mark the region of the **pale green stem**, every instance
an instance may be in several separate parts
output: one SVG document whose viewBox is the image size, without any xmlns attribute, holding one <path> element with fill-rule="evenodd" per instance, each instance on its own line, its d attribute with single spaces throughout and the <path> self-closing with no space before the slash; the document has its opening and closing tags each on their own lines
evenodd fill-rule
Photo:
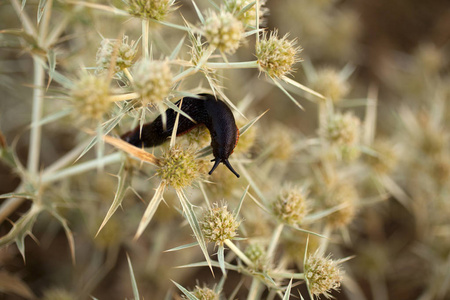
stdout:
<svg viewBox="0 0 450 300">
<path fill-rule="evenodd" d="M 304 273 L 292 273 L 274 272 L 270 272 L 270 274 L 269 275 L 274 278 L 285 278 L 289 279 L 294 278 L 292 279 L 297 279 L 301 280 L 306 278 L 305 277 Z"/>
<path fill-rule="evenodd" d="M 53 0 L 48 0 L 48 1 L 45 6 L 45 10 L 43 15 L 41 21 L 39 28 L 39 43 L 40 45 L 44 45 L 48 34 L 48 30 L 51 16 L 52 14 L 52 10 Z"/>
<path fill-rule="evenodd" d="M 82 152 L 89 143 L 90 142 L 85 142 L 80 144 L 69 152 L 67 153 L 52 164 L 43 171 L 43 176 L 47 176 L 51 173 L 56 171 L 71 163 L 73 163 Z"/>
<path fill-rule="evenodd" d="M 142 44 L 143 48 L 144 58 L 147 59 L 149 58 L 149 41 L 148 37 L 149 33 L 149 20 L 147 19 L 142 19 Z"/>
<path fill-rule="evenodd" d="M 327 122 L 327 112 L 326 101 L 319 101 L 318 104 L 318 112 L 319 128 L 319 132 L 324 130 Z"/>
<path fill-rule="evenodd" d="M 124 70 L 123 68 L 124 73 L 128 78 L 132 84 L 134 83 L 134 79 L 131 74 L 129 70 L 127 69 L 129 68 L 125 68 Z"/>
<path fill-rule="evenodd" d="M 256 300 L 260 299 L 259 297 L 261 284 L 259 279 L 253 278 L 252 281 L 251 286 L 249 290 L 249 292 L 247 296 L 247 300 Z"/>
<path fill-rule="evenodd" d="M 318 250 L 319 255 L 323 256 L 325 253 L 328 246 L 330 240 L 328 237 L 331 235 L 331 231 L 332 231 L 330 226 L 326 225 L 322 233 L 323 236 L 327 237 L 327 238 L 323 238 L 320 240 L 320 244 Z"/>
<path fill-rule="evenodd" d="M 274 232 L 273 233 L 267 252 L 267 258 L 271 261 L 273 258 L 275 250 L 282 232 L 284 225 L 283 223 L 280 223 L 276 228 Z"/>
<path fill-rule="evenodd" d="M 36 30 L 28 16 L 25 11 L 22 11 L 21 6 L 18 1 L 19 0 L 11 0 L 11 3 L 22 24 L 24 28 L 27 33 L 33 36 L 36 36 L 37 34 Z"/>
<path fill-rule="evenodd" d="M 129 100 L 135 99 L 140 97 L 140 95 L 138 93 L 134 92 L 130 93 L 117 95 L 112 95 L 108 97 L 109 100 L 113 102 Z"/>
<path fill-rule="evenodd" d="M 102 157 L 101 159 L 97 159 L 86 162 L 70 167 L 63 169 L 63 170 L 46 175 L 42 176 L 41 183 L 48 183 L 56 181 L 72 176 L 83 173 L 90 170 L 95 169 L 102 165 L 106 165 L 114 163 L 119 162 L 123 159 L 122 153 L 118 152 Z"/>
<path fill-rule="evenodd" d="M 224 242 L 230 249 L 232 251 L 248 266 L 252 267 L 253 265 L 252 261 L 237 247 L 233 244 L 233 242 L 228 239 L 227 238 Z"/>
<path fill-rule="evenodd" d="M 32 114 L 31 127 L 31 132 L 27 166 L 28 170 L 31 174 L 36 175 L 38 171 L 40 153 L 41 141 L 41 130 L 40 121 L 42 116 L 43 110 L 43 98 L 44 94 L 43 89 L 45 76 L 43 67 L 36 57 L 33 57 L 34 69 L 34 80 L 33 84 L 35 88 L 34 87 L 33 94 Z"/>
<path fill-rule="evenodd" d="M 172 78 L 172 82 L 174 83 L 183 79 L 197 72 L 199 70 L 193 67 L 186 70 Z"/>
<path fill-rule="evenodd" d="M 254 68 L 258 68 L 258 64 L 256 60 L 255 61 L 237 62 L 221 63 L 217 63 L 213 62 L 207 63 L 204 64 L 205 67 L 215 69 L 237 69 Z"/>
<path fill-rule="evenodd" d="M 5 201 L 2 204 L 0 208 L 0 224 L 11 214 L 20 206 L 25 199 L 23 198 L 10 198 Z M 23 192 L 24 185 L 22 182 L 15 190 L 14 192 L 17 193 Z"/>
</svg>

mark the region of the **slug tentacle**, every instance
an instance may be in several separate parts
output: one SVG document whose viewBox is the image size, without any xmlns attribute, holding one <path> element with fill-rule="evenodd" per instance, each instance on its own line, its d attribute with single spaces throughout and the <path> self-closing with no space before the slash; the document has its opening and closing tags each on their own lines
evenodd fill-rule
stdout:
<svg viewBox="0 0 450 300">
<path fill-rule="evenodd" d="M 209 173 L 211 175 L 221 162 L 225 164 L 230 171 L 238 177 L 240 176 L 231 166 L 228 159 L 237 144 L 239 137 L 239 131 L 235 123 L 235 120 L 231 110 L 224 102 L 209 94 L 199 94 L 197 98 L 187 97 L 183 98 L 181 110 L 189 115 L 195 122 L 194 122 L 180 114 L 177 130 L 177 135 L 181 135 L 202 124 L 206 126 L 210 133 L 211 137 L 211 145 L 213 152 L 215 164 Z M 141 131 L 139 126 L 133 130 L 122 135 L 121 138 L 132 145 L 139 147 L 152 147 L 157 146 L 165 142 L 171 135 L 175 125 L 175 121 L 178 113 L 172 109 L 167 109 L 165 113 L 166 115 L 166 128 L 163 127 L 162 116 L 158 116 L 153 122 L 148 123 L 143 126 Z M 174 104 L 180 107 L 181 100 Z"/>
</svg>

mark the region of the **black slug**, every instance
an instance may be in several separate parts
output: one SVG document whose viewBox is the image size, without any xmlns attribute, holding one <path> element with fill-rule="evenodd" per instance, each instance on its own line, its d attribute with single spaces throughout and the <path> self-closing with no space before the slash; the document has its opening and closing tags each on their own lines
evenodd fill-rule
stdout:
<svg viewBox="0 0 450 300">
<path fill-rule="evenodd" d="M 188 114 L 197 124 L 180 114 L 177 131 L 177 135 L 181 135 L 202 124 L 206 126 L 210 133 L 211 137 L 211 146 L 213 150 L 214 159 L 211 161 L 215 161 L 214 165 L 209 173 L 211 175 L 221 162 L 225 164 L 231 172 L 233 172 L 239 179 L 239 174 L 233 169 L 228 160 L 236 145 L 239 138 L 239 131 L 236 125 L 234 117 L 229 107 L 222 101 L 209 94 L 198 94 L 199 98 L 185 97 L 183 99 L 181 110 Z M 170 108 L 165 111 L 166 117 L 166 129 L 163 129 L 162 115 L 158 116 L 154 121 L 144 125 L 141 133 L 139 126 L 133 130 L 121 136 L 122 139 L 131 144 L 138 147 L 153 147 L 162 144 L 171 136 L 175 123 L 177 112 Z M 174 105 L 180 106 L 181 99 Z"/>
</svg>

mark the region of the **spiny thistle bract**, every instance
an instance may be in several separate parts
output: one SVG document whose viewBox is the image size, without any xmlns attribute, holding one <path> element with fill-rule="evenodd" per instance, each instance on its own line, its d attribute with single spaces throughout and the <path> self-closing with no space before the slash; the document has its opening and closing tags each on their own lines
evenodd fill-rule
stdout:
<svg viewBox="0 0 450 300">
<path fill-rule="evenodd" d="M 75 83 L 70 92 L 70 96 L 75 107 L 82 116 L 87 119 L 101 120 L 104 114 L 110 111 L 113 103 L 108 99 L 109 93 L 109 83 L 105 78 L 96 76 L 86 73 L 84 73 Z"/>
<path fill-rule="evenodd" d="M 237 234 L 236 232 L 240 224 L 240 222 L 236 220 L 236 217 L 228 211 L 227 206 L 223 204 L 220 207 L 216 202 L 209 210 L 204 213 L 203 218 L 201 224 L 202 231 L 204 236 L 206 240 L 213 242 L 217 245 L 222 245 L 226 240 L 230 240 L 234 238 Z"/>
<path fill-rule="evenodd" d="M 311 81 L 311 88 L 321 94 L 330 99 L 336 103 L 340 101 L 344 97 L 348 94 L 350 88 L 348 83 L 343 79 L 335 69 L 331 68 L 325 68 L 318 70 L 316 75 Z"/>
<path fill-rule="evenodd" d="M 198 286 L 196 286 L 194 290 L 191 293 L 199 300 L 219 300 L 220 298 L 220 294 L 215 292 L 215 291 L 207 287 L 204 287 L 202 288 Z"/>
<path fill-rule="evenodd" d="M 171 6 L 174 4 L 174 0 L 127 0 L 128 8 L 128 12 L 132 15 L 145 19 L 153 19 L 159 21 L 165 20 L 167 16 L 170 12 L 175 9 Z"/>
<path fill-rule="evenodd" d="M 267 13 L 268 9 L 264 7 L 266 0 L 260 0 L 258 6 L 256 3 L 249 9 L 243 13 L 240 13 L 245 7 L 255 1 L 251 0 L 226 0 L 225 7 L 226 11 L 233 13 L 239 21 L 241 21 L 245 27 L 256 27 L 257 8 L 260 21 L 260 26 L 263 18 L 266 13 Z"/>
<path fill-rule="evenodd" d="M 128 41 L 128 37 L 124 36 L 122 40 L 110 39 L 103 39 L 100 47 L 97 52 L 96 59 L 97 68 L 100 70 L 109 69 L 111 66 L 113 59 L 115 59 L 115 66 L 114 68 L 115 72 L 119 72 L 126 68 L 129 68 L 133 63 L 133 61 L 138 51 L 134 47 L 134 40 L 129 45 Z"/>
<path fill-rule="evenodd" d="M 202 165 L 202 161 L 195 158 L 195 151 L 191 148 L 184 149 L 177 145 L 176 145 L 163 153 L 160 159 L 160 165 L 156 171 L 157 175 L 169 185 L 176 189 L 181 189 L 192 185 L 193 182 L 201 176 Z"/>
<path fill-rule="evenodd" d="M 256 56 L 260 71 L 267 73 L 270 77 L 277 78 L 288 75 L 293 71 L 293 65 L 298 62 L 301 61 L 298 55 L 301 51 L 301 47 L 296 47 L 296 40 L 288 40 L 288 33 L 281 39 L 277 37 L 278 31 L 275 30 L 269 34 L 265 32 L 259 41 L 256 46 Z"/>
<path fill-rule="evenodd" d="M 343 278 L 343 272 L 339 267 L 340 262 L 332 260 L 329 256 L 325 258 L 320 255 L 317 251 L 315 254 L 310 254 L 305 263 L 305 276 L 307 279 L 310 292 L 315 296 L 319 297 L 323 295 L 327 298 L 334 298 L 330 295 L 331 290 L 339 290 L 340 285 Z"/>
<path fill-rule="evenodd" d="M 137 64 L 133 74 L 135 80 L 134 84 L 136 90 L 140 95 L 142 99 L 142 104 L 145 106 L 149 104 L 161 103 L 170 93 L 172 84 L 172 75 L 168 61 L 144 60 Z"/>
<path fill-rule="evenodd" d="M 237 50 L 243 37 L 244 29 L 242 22 L 235 18 L 232 13 L 224 11 L 220 11 L 218 15 L 215 11 L 209 11 L 202 29 L 203 34 L 210 45 L 218 49 L 223 53 L 232 54 Z"/>
<path fill-rule="evenodd" d="M 358 144 L 360 136 L 360 120 L 355 116 L 351 113 L 347 113 L 343 114 L 339 113 L 330 116 L 325 129 L 322 133 L 325 139 L 333 145 L 344 146 L 352 146 Z"/>
<path fill-rule="evenodd" d="M 302 188 L 294 187 L 284 187 L 280 192 L 277 199 L 273 205 L 273 211 L 276 217 L 281 221 L 287 224 L 292 225 L 297 225 L 301 224 L 301 223 L 308 212 L 307 194 Z"/>
</svg>

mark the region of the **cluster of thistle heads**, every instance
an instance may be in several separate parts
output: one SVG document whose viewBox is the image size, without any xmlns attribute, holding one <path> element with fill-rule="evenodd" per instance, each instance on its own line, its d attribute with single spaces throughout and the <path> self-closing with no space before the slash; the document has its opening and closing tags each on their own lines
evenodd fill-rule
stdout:
<svg viewBox="0 0 450 300">
<path fill-rule="evenodd" d="M 380 134 L 377 119 L 379 101 L 376 87 L 366 85 L 367 94 L 351 100 L 353 65 L 315 67 L 310 58 L 351 59 L 359 22 L 352 12 L 337 9 L 332 1 L 301 1 L 302 9 L 293 1 L 285 4 L 300 22 L 294 29 L 289 18 L 280 18 L 280 24 L 289 23 L 291 33 L 280 37 L 278 31 L 264 28 L 269 14 L 266 1 L 241 0 L 178 2 L 171 0 L 128 0 L 116 7 L 77 1 L 78 9 L 98 10 L 128 20 L 119 36 L 103 37 L 91 54 L 97 63 L 72 76 L 63 68 L 54 68 L 52 42 L 40 49 L 47 52 L 48 62 L 44 64 L 49 84 L 58 88 L 46 90 L 47 101 L 61 98 L 65 104 L 49 105 L 48 117 L 32 124 L 54 123 L 66 127 L 65 117 L 84 129 L 75 140 L 82 145 L 61 156 L 61 163 L 43 170 L 41 176 L 25 171 L 15 156 L 13 148 L 2 142 L 1 158 L 16 170 L 23 182 L 17 193 L 31 200 L 31 208 L 17 219 L 8 234 L 0 238 L 0 247 L 15 243 L 26 258 L 24 239 L 36 225 L 58 221 L 66 233 L 74 260 L 99 269 L 93 276 L 89 269 L 76 275 L 81 289 L 53 287 L 42 294 L 42 299 L 71 299 L 95 294 L 95 288 L 113 269 L 122 272 L 120 250 L 125 248 L 129 255 L 127 270 L 130 274 L 135 298 L 146 291 L 146 282 L 156 289 L 157 297 L 195 299 L 289 299 L 290 295 L 312 299 L 338 297 L 342 285 L 347 295 L 361 295 L 358 284 L 364 269 L 373 277 L 388 273 L 389 247 L 380 244 L 365 227 L 376 226 L 378 218 L 372 207 L 382 211 L 390 200 L 413 216 L 416 223 L 413 239 L 406 245 L 416 254 L 415 263 L 426 261 L 431 280 L 422 283 L 423 299 L 443 299 L 450 294 L 444 280 L 448 274 L 449 233 L 448 229 L 450 162 L 448 63 L 442 50 L 424 43 L 411 57 L 406 69 L 386 70 L 385 85 L 408 99 L 408 105 L 398 108 L 394 133 Z M 243 176 L 239 180 L 225 168 L 219 168 L 207 177 L 210 138 L 206 128 L 199 126 L 183 136 L 172 135 L 171 141 L 153 150 L 136 148 L 116 137 L 143 124 L 173 105 L 175 100 L 201 92 L 215 93 L 232 107 L 240 133 L 239 141 L 230 159 Z M 273 120 L 257 111 L 267 109 L 261 100 L 272 86 L 282 91 L 275 105 L 283 108 L 286 120 Z M 254 91 L 239 90 L 228 83 L 253 67 Z M 314 130 L 307 131 L 292 124 L 307 114 L 316 121 Z M 302 50 L 293 35 L 305 37 L 304 61 L 298 56 Z M 78 250 L 77 243 L 87 243 L 93 258 Z M 300 61 L 304 72 L 296 77 L 294 66 Z M 312 102 L 302 112 L 298 98 Z M 369 244 L 366 248 L 355 243 L 368 236 Z M 51 13 L 49 0 L 43 17 Z M 104 169 L 117 177 L 108 178 Z M 228 281 L 241 282 L 231 287 Z M 200 266 L 204 273 L 194 273 Z M 66 60 L 62 66 L 74 64 Z"/>
</svg>

